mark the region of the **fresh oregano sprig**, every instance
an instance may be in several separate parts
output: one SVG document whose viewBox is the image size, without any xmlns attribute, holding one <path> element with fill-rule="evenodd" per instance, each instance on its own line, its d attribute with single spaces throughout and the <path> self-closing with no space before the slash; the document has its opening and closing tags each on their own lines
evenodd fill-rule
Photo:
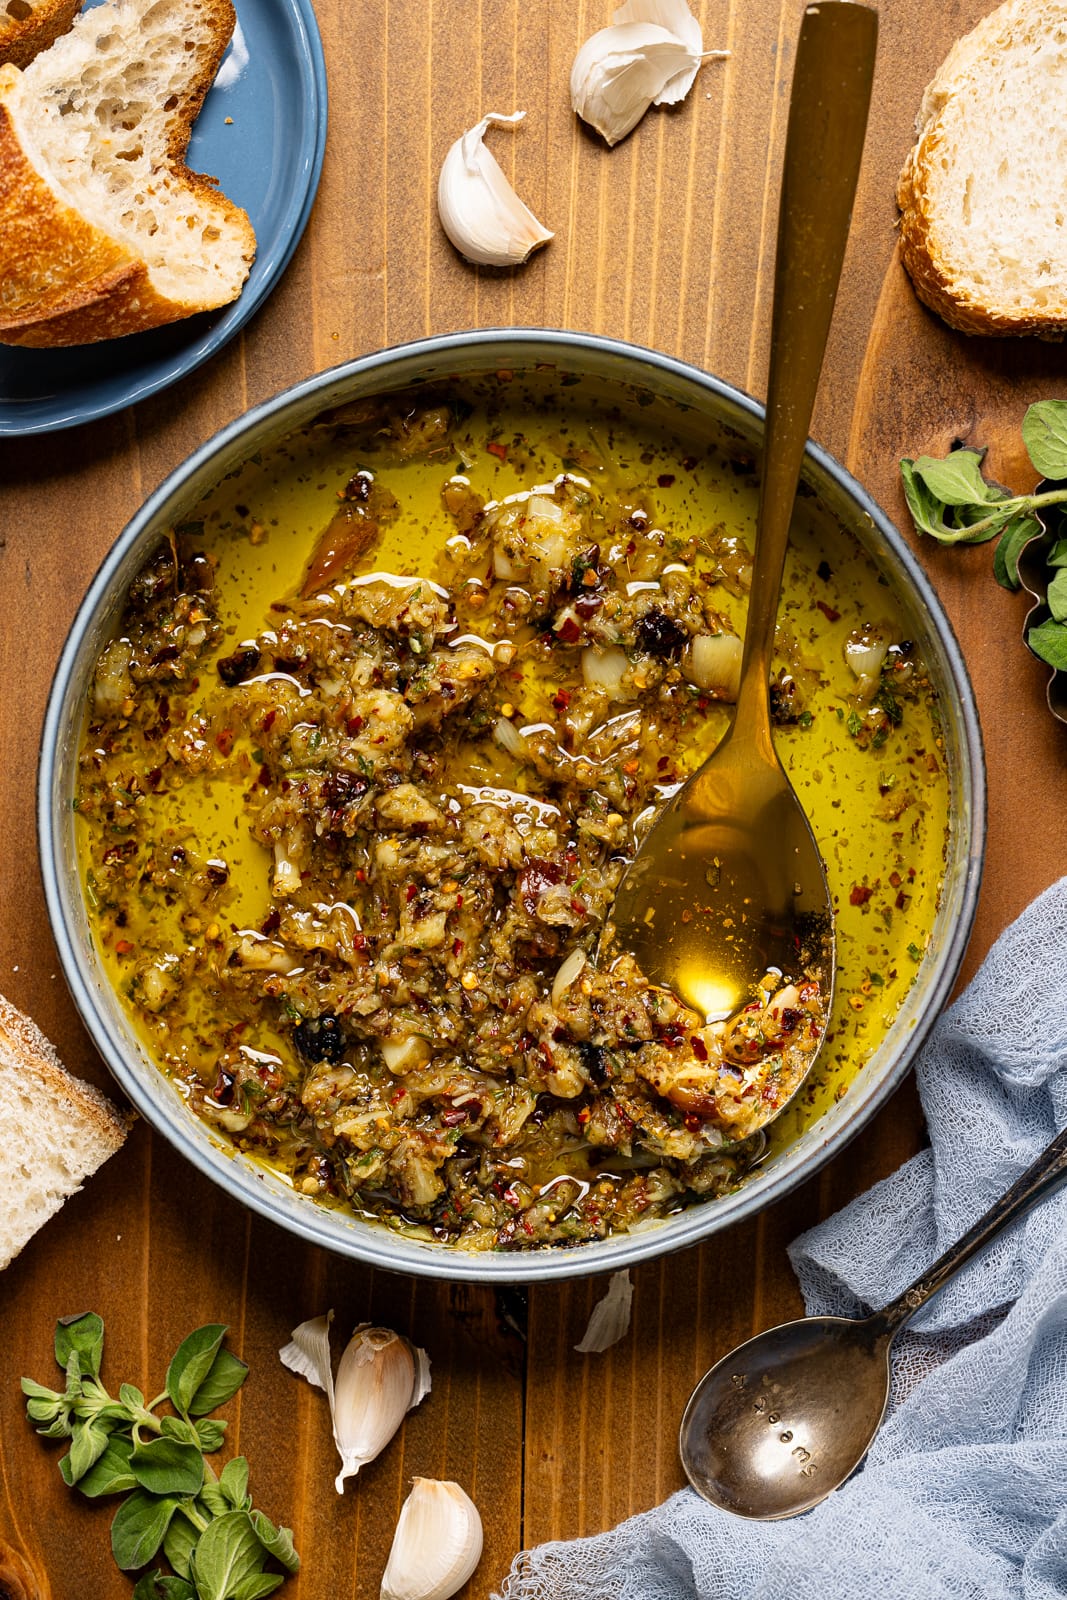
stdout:
<svg viewBox="0 0 1067 1600">
<path fill-rule="evenodd" d="M 1002 586 L 1013 591 L 1020 586 L 1019 559 L 1025 544 L 1043 531 L 1035 513 L 1042 508 L 1067 503 L 1067 486 L 1015 497 L 1005 487 L 987 480 L 981 471 L 985 452 L 960 446 L 943 459 L 926 456 L 900 461 L 907 506 L 918 529 L 945 544 L 977 544 L 999 537 L 994 557 L 994 576 Z M 1030 405 L 1020 427 L 1029 458 L 1044 480 L 1067 480 L 1067 401 L 1050 400 Z M 1056 539 L 1046 559 L 1052 573 L 1046 595 L 1051 617 L 1028 630 L 1027 641 L 1036 654 L 1057 670 L 1067 670 L 1067 538 Z"/>
<path fill-rule="evenodd" d="M 163 1392 L 147 1403 L 139 1388 L 123 1382 L 115 1399 L 100 1381 L 104 1331 L 102 1319 L 92 1312 L 60 1319 L 55 1332 L 55 1359 L 65 1374 L 65 1390 L 57 1391 L 23 1377 L 28 1417 L 44 1437 L 70 1439 L 70 1448 L 58 1463 L 65 1482 L 90 1497 L 126 1494 L 111 1523 L 113 1557 L 122 1571 L 136 1571 L 163 1555 L 173 1571 L 152 1570 L 138 1580 L 131 1600 L 256 1600 L 273 1592 L 300 1565 L 289 1529 L 276 1527 L 248 1496 L 248 1464 L 244 1457 L 233 1457 L 217 1475 L 205 1458 L 222 1446 L 226 1424 L 207 1415 L 234 1395 L 247 1375 L 247 1365 L 222 1346 L 227 1327 L 208 1324 L 184 1339 L 168 1366 Z M 286 1570 L 267 1570 L 272 1560 Z"/>
</svg>

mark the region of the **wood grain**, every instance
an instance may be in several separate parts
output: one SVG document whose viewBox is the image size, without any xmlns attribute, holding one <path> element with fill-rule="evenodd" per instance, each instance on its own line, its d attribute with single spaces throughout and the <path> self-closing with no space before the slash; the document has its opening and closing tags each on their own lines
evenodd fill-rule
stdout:
<svg viewBox="0 0 1067 1600">
<path fill-rule="evenodd" d="M 54 661 L 90 575 L 129 515 L 164 476 L 217 428 L 275 390 L 349 357 L 412 337 L 480 325 L 560 326 L 615 335 L 694 361 L 759 396 L 764 387 L 777 177 L 800 0 L 701 0 L 705 41 L 732 54 L 705 67 L 683 107 L 649 116 L 623 145 L 609 151 L 571 117 L 566 82 L 577 43 L 610 19 L 610 0 L 366 0 L 317 0 L 329 68 L 330 132 L 321 188 L 305 238 L 278 289 L 239 339 L 178 387 L 127 412 L 54 437 L 0 442 L 0 988 L 39 1020 L 73 1069 L 104 1087 L 108 1076 L 75 1015 L 58 970 L 37 875 L 33 804 L 38 734 Z M 486 1525 L 486 1556 L 466 1593 L 488 1595 L 523 1542 L 597 1532 L 681 1486 L 674 1439 L 685 1397 L 703 1369 L 739 1339 L 801 1309 L 784 1248 L 793 1236 L 899 1165 L 919 1145 L 922 1118 L 910 1083 L 834 1164 L 756 1221 L 636 1272 L 632 1333 L 602 1357 L 574 1352 L 601 1286 L 586 1281 L 512 1296 L 387 1276 L 324 1255 L 244 1212 L 139 1125 L 122 1151 L 3 1274 L 0 1355 L 0 1537 L 54 1600 L 107 1600 L 130 1592 L 110 1561 L 107 1506 L 90 1506 L 63 1490 L 51 1448 L 27 1428 L 17 1387 L 23 1372 L 47 1379 L 56 1316 L 93 1306 L 106 1318 L 108 1373 L 152 1389 L 175 1342 L 198 1321 L 226 1321 L 252 1375 L 229 1411 L 232 1447 L 248 1453 L 258 1504 L 295 1527 L 304 1570 L 283 1592 L 297 1600 L 361 1600 L 376 1595 L 398 1508 L 413 1474 L 459 1478 L 479 1502 Z M 893 190 L 923 88 L 952 40 L 988 8 L 979 0 L 897 0 L 885 10 L 871 130 L 814 432 L 904 525 L 897 460 L 961 440 L 988 448 L 995 477 L 1025 486 L 1017 425 L 1029 401 L 1064 392 L 1061 350 L 1030 342 L 971 341 L 947 330 L 917 304 L 895 255 Z M 1063 830 L 1065 732 L 1047 714 L 1042 671 L 1019 643 L 1025 603 L 993 586 L 988 549 L 950 552 L 914 542 L 958 632 L 979 697 L 991 779 L 988 862 L 968 974 L 1006 923 L 1067 867 Z M 330 1305 L 343 1329 L 365 1318 L 390 1323 L 431 1349 L 435 1388 L 392 1447 L 338 1498 L 324 1400 L 281 1368 L 274 1353 L 297 1321 Z M 436 226 L 432 195 L 446 147 L 487 109 L 519 109 L 527 121 L 491 136 L 499 161 L 556 238 L 520 272 L 476 271 L 459 262 Z"/>
</svg>

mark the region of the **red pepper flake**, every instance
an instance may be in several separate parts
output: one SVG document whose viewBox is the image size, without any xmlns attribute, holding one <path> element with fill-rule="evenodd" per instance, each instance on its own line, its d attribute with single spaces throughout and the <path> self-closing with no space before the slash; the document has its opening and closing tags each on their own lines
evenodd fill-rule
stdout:
<svg viewBox="0 0 1067 1600">
<path fill-rule="evenodd" d="M 397 1106 L 404 1098 L 406 1093 L 406 1089 L 400 1088 L 390 1097 L 389 1104 L 393 1107 Z"/>
<path fill-rule="evenodd" d="M 558 690 L 552 699 L 552 706 L 558 711 L 562 712 L 567 710 L 570 704 L 572 696 L 570 692 L 563 690 Z"/>
<path fill-rule="evenodd" d="M 694 1054 L 699 1061 L 704 1062 L 708 1061 L 708 1052 L 705 1042 L 699 1036 L 695 1035 L 690 1037 L 690 1043 Z"/>
<path fill-rule="evenodd" d="M 232 750 L 235 735 L 233 730 L 229 728 L 225 728 L 215 737 L 215 744 L 224 757 L 228 757 Z"/>
<path fill-rule="evenodd" d="M 900 874 L 894 870 L 889 876 L 889 883 L 894 888 L 899 888 L 903 881 Z"/>
<path fill-rule="evenodd" d="M 549 1046 L 542 1041 L 539 1045 L 540 1050 L 549 1069 L 554 1071 L 554 1056 Z"/>
<path fill-rule="evenodd" d="M 127 939 L 120 939 L 115 942 L 114 948 L 117 955 L 124 956 L 131 954 L 135 950 L 135 945 Z"/>
<path fill-rule="evenodd" d="M 277 716 L 277 709 L 271 709 L 265 715 L 261 724 L 261 731 L 266 732 L 272 728 Z"/>
<path fill-rule="evenodd" d="M 692 1132 L 699 1132 L 703 1126 L 703 1119 L 693 1113 L 685 1114 L 683 1119 L 685 1128 Z"/>
<path fill-rule="evenodd" d="M 455 905 L 457 909 L 461 908 L 463 904 L 463 894 L 457 894 L 455 901 Z"/>
<path fill-rule="evenodd" d="M 514 1188 L 515 1187 L 509 1185 L 503 1192 L 501 1197 L 503 1202 L 516 1209 L 521 1208 L 521 1198 Z"/>
<path fill-rule="evenodd" d="M 581 631 L 577 620 L 572 617 L 567 617 L 556 631 L 559 639 L 564 643 L 573 644 L 580 638 Z"/>
<path fill-rule="evenodd" d="M 570 907 L 573 913 L 577 916 L 584 919 L 588 913 L 585 904 L 576 898 L 572 898 L 570 902 Z"/>
<path fill-rule="evenodd" d="M 840 617 L 841 613 L 833 607 L 821 600 L 816 600 L 816 606 L 830 622 L 836 622 Z"/>
<path fill-rule="evenodd" d="M 413 883 L 408 885 L 406 892 L 406 900 L 409 905 L 416 896 L 418 891 L 416 885 Z"/>
<path fill-rule="evenodd" d="M 849 904 L 855 906 L 863 906 L 870 900 L 874 891 L 872 887 L 857 884 L 852 886 L 849 897 Z"/>
<path fill-rule="evenodd" d="M 507 457 L 507 446 L 496 441 L 490 441 L 487 446 L 488 451 L 502 461 L 506 461 Z"/>
<path fill-rule="evenodd" d="M 896 909 L 903 911 L 909 902 L 911 897 L 900 890 L 897 895 L 894 902 Z"/>
<path fill-rule="evenodd" d="M 452 952 L 454 957 L 459 957 L 464 947 L 464 940 L 457 938 L 453 941 Z"/>
<path fill-rule="evenodd" d="M 591 1114 L 588 1107 L 583 1107 L 577 1114 L 577 1120 L 582 1127 L 588 1122 Z"/>
<path fill-rule="evenodd" d="M 358 715 L 354 715 L 346 720 L 346 732 L 351 736 L 357 735 L 362 729 L 364 725 L 364 719 Z"/>
</svg>

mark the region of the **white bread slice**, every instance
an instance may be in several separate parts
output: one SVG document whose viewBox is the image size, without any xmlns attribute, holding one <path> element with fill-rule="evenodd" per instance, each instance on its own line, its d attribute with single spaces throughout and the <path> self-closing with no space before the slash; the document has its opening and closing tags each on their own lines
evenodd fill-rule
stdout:
<svg viewBox="0 0 1067 1600">
<path fill-rule="evenodd" d="M 903 259 L 920 298 L 951 325 L 969 334 L 1032 334 L 1055 340 L 1067 333 L 1067 0 L 1007 0 L 954 45 L 925 93 L 917 122 L 918 140 L 907 159 L 897 186 Z"/>
<path fill-rule="evenodd" d="M 124 1141 L 128 1125 L 110 1103 L 96 1088 L 72 1076 L 63 1066 L 54 1049 L 35 1024 L 0 995 L 0 1191 L 5 1196 L 0 1211 L 0 1270 L 7 1265 L 41 1226 Z"/>
<path fill-rule="evenodd" d="M 212 181 L 189 171 L 184 160 L 191 128 L 220 62 L 235 22 L 231 0 L 112 0 L 79 15 L 72 28 L 21 72 L 13 66 L 0 68 L 0 342 L 39 346 L 82 344 L 148 329 L 231 302 L 239 294 L 254 256 L 256 239 L 246 214 L 219 192 Z"/>
<path fill-rule="evenodd" d="M 81 0 L 0 0 L 0 65 L 10 62 L 20 67 L 26 66 L 38 52 L 50 46 L 55 39 L 69 28 L 81 5 Z"/>
</svg>

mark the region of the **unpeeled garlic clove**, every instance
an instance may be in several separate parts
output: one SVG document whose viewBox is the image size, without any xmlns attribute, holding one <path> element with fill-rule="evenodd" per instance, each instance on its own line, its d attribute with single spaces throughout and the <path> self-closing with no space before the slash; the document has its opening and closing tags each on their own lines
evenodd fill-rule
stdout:
<svg viewBox="0 0 1067 1600">
<path fill-rule="evenodd" d="M 430 1389 L 428 1356 L 393 1331 L 364 1324 L 357 1327 L 342 1356 L 335 1379 L 334 1437 L 343 1465 L 334 1482 L 338 1493 L 343 1493 L 344 1480 L 357 1474 L 360 1468 L 375 1458 L 393 1437 L 408 1410 L 418 1404 Z"/>
<path fill-rule="evenodd" d="M 598 131 L 610 146 L 625 138 L 652 104 L 676 104 L 688 94 L 702 61 L 728 52 L 704 52 L 700 26 L 684 0 L 629 0 L 615 11 L 612 25 L 593 35 L 580 49 L 573 63 L 570 82 L 573 110 Z"/>
<path fill-rule="evenodd" d="M 392 1330 L 361 1324 L 356 1328 L 342 1356 L 334 1381 L 329 1334 L 333 1311 L 299 1325 L 279 1354 L 282 1363 L 327 1393 L 335 1442 L 343 1464 L 334 1484 L 340 1494 L 345 1481 L 380 1453 L 396 1432 L 407 1411 L 417 1406 L 431 1389 L 428 1355 Z"/>
<path fill-rule="evenodd" d="M 453 245 L 470 263 L 510 267 L 525 262 L 533 251 L 554 237 L 521 201 L 483 140 L 490 125 L 514 125 L 526 115 L 522 110 L 509 116 L 490 112 L 451 146 L 443 162 L 438 183 L 438 211 L 442 226 Z"/>
<path fill-rule="evenodd" d="M 483 1545 L 482 1524 L 478 1510 L 462 1488 L 455 1482 L 414 1478 L 413 1487 L 401 1510 L 380 1591 L 380 1600 L 448 1600 L 469 1580 L 481 1557 Z"/>
</svg>

